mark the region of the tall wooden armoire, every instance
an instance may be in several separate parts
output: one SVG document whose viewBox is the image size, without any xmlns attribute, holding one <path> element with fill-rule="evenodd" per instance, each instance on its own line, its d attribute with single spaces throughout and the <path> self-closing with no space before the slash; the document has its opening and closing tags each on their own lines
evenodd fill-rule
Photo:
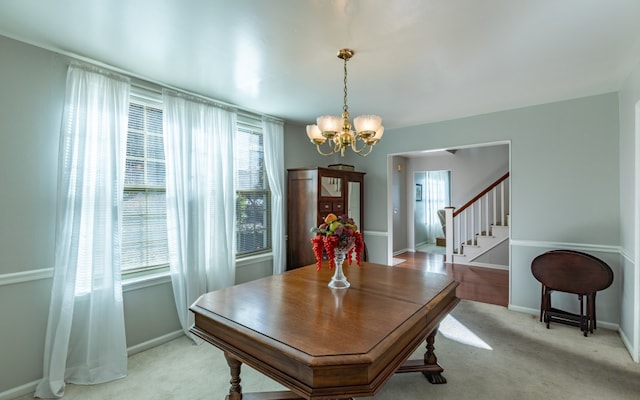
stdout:
<svg viewBox="0 0 640 400">
<path fill-rule="evenodd" d="M 316 263 L 310 240 L 314 235 L 310 229 L 319 226 L 330 212 L 338 216 L 346 214 L 355 219 L 359 232 L 363 232 L 364 200 L 364 177 L 365 173 L 361 172 L 319 167 L 311 168 L 297 168 L 288 170 L 287 237 L 287 270 Z"/>
</svg>

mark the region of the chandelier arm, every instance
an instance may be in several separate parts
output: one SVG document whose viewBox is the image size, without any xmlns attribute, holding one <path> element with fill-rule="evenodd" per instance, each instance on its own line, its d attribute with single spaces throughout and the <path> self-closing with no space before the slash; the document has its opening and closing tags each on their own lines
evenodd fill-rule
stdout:
<svg viewBox="0 0 640 400">
<path fill-rule="evenodd" d="M 336 152 L 335 149 L 330 146 L 330 144 L 328 144 L 329 148 L 330 151 L 328 153 L 324 153 L 321 149 L 321 146 L 323 145 L 317 144 L 316 143 L 317 152 L 321 155 L 325 156 L 329 156 L 335 153 Z"/>
<path fill-rule="evenodd" d="M 351 144 L 351 149 L 352 151 L 360 156 L 365 157 L 369 155 L 373 150 L 373 146 L 375 146 L 378 141 L 367 142 L 367 141 L 360 139 L 355 139 Z M 362 147 L 358 148 L 357 144 L 358 140 L 362 141 Z M 367 150 L 366 152 L 364 151 Z"/>
<path fill-rule="evenodd" d="M 355 152 L 359 153 L 361 152 L 369 146 L 371 145 L 357 135 L 355 137 L 351 144 L 352 150 Z M 358 142 L 362 142 L 362 147 L 361 145 L 360 149 L 357 148 Z"/>
<path fill-rule="evenodd" d="M 364 157 L 368 155 L 372 152 L 373 148 L 373 146 L 374 145 L 365 143 L 360 149 L 355 149 L 355 143 L 352 147 L 352 150 L 357 154 Z"/>
<path fill-rule="evenodd" d="M 356 148 L 356 144 L 352 143 L 350 147 L 351 147 L 352 151 L 357 154 L 364 157 L 368 155 L 372 152 L 374 144 L 369 144 L 365 143 L 360 149 Z"/>
<path fill-rule="evenodd" d="M 367 145 L 368 147 L 368 151 L 365 153 L 357 152 L 357 154 L 364 157 L 369 155 L 372 151 L 373 149 L 373 145 Z"/>
</svg>

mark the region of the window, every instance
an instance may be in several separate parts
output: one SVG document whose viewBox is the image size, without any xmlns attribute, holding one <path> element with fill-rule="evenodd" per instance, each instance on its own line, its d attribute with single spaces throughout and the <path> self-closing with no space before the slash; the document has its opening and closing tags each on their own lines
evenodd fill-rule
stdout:
<svg viewBox="0 0 640 400">
<path fill-rule="evenodd" d="M 271 197 L 264 162 L 262 124 L 260 120 L 255 120 L 239 114 L 238 121 L 235 151 L 236 216 L 236 242 L 237 246 L 236 255 L 242 256 L 269 251 L 271 247 L 271 236 L 270 205 Z"/>
<path fill-rule="evenodd" d="M 154 99 L 152 95 L 142 95 L 132 94 L 130 99 L 123 204 L 123 223 L 121 269 L 123 273 L 140 272 L 169 265 L 168 251 L 165 174 L 162 103 L 160 98 Z M 271 198 L 264 163 L 262 124 L 261 120 L 239 114 L 236 130 L 237 140 L 235 156 L 236 212 L 236 256 L 241 257 L 271 250 L 270 205 Z"/>
<path fill-rule="evenodd" d="M 163 137 L 163 119 L 161 102 L 132 94 L 129 109 L 129 114 L 123 204 L 123 223 L 121 269 L 122 273 L 142 271 L 168 265 L 167 217 L 166 212 L 165 167 Z"/>
</svg>

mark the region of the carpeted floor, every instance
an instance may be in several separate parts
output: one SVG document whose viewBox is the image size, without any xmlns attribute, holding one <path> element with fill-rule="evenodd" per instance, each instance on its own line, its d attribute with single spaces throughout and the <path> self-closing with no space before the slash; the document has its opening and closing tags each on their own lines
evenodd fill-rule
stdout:
<svg viewBox="0 0 640 400">
<path fill-rule="evenodd" d="M 444 385 L 431 385 L 420 373 L 394 375 L 374 398 L 378 400 L 449 399 L 518 399 L 615 399 L 640 399 L 640 365 L 633 363 L 616 332 L 600 328 L 586 339 L 577 328 L 554 323 L 548 331 L 536 316 L 510 311 L 503 307 L 463 300 L 441 326 L 435 342 L 436 352 L 448 383 Z M 197 346 L 184 337 L 131 357 L 129 361 L 129 373 L 126 378 L 106 384 L 91 386 L 68 385 L 64 399 L 73 400 L 131 399 L 178 400 L 223 399 L 229 388 L 229 371 L 221 352 L 207 343 Z M 281 390 L 282 386 L 244 365 L 241 376 L 243 392 Z M 425 348 L 419 348 L 413 358 L 421 358 Z M 18 400 L 27 400 L 32 396 L 23 396 Z"/>
</svg>

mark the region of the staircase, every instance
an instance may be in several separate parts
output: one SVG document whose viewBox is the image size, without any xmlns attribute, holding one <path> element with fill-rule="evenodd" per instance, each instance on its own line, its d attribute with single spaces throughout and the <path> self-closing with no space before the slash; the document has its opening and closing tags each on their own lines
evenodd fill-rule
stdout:
<svg viewBox="0 0 640 400">
<path fill-rule="evenodd" d="M 452 207 L 445 208 L 446 263 L 455 263 L 504 269 L 508 269 L 508 241 L 510 233 L 509 220 L 509 203 L 508 195 L 509 173 L 506 173 L 459 209 Z"/>
</svg>

